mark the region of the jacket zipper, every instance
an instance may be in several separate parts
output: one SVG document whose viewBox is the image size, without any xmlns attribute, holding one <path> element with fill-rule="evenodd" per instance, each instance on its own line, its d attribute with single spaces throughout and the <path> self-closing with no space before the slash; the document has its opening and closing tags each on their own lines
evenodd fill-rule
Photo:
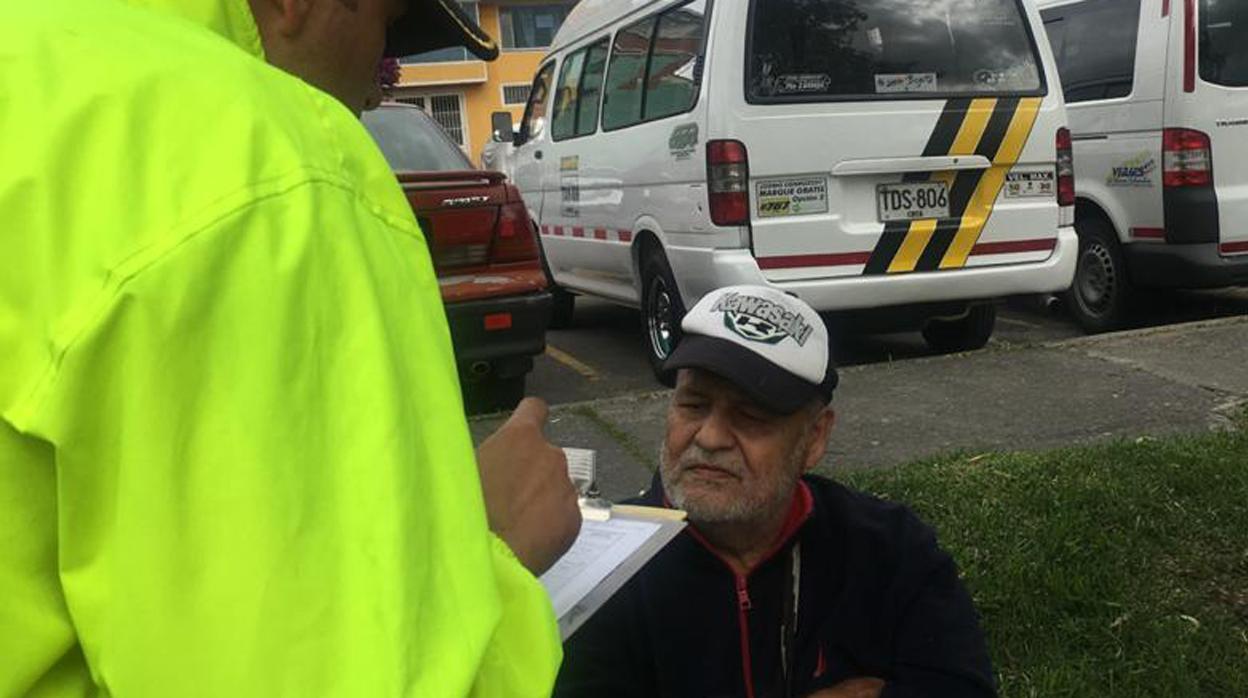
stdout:
<svg viewBox="0 0 1248 698">
<path fill-rule="evenodd" d="M 736 573 L 735 581 L 738 603 L 738 615 L 743 673 L 743 677 L 746 689 L 747 698 L 754 698 L 754 694 L 752 678 L 752 664 L 749 633 L 748 612 L 752 607 L 748 589 L 748 577 Z"/>
<path fill-rule="evenodd" d="M 735 572 L 731 563 L 701 536 L 694 527 L 686 529 L 694 539 L 730 570 L 733 570 L 738 604 L 738 616 L 743 674 L 747 698 L 755 698 L 752 676 L 752 661 L 750 648 L 748 614 L 752 607 L 748 591 L 748 577 L 751 570 L 745 576 Z M 791 531 L 779 539 L 774 547 L 762 560 L 767 561 L 792 538 L 809 517 L 812 506 L 811 495 L 804 482 L 800 484 L 801 491 L 799 496 L 803 497 L 806 509 L 792 527 Z M 672 507 L 671 503 L 664 498 L 664 506 Z"/>
</svg>

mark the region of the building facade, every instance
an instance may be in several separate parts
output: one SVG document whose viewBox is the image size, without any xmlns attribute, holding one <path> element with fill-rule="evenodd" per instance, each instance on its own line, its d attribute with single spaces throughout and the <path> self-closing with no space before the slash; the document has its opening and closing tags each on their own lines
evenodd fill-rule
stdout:
<svg viewBox="0 0 1248 698">
<path fill-rule="evenodd" d="M 426 110 L 464 150 L 474 162 L 480 162 L 481 151 L 491 138 L 491 114 L 498 111 L 511 111 L 515 124 L 520 121 L 533 77 L 541 60 L 575 0 L 482 0 L 460 4 L 501 47 L 497 60 L 488 63 L 476 59 L 460 47 L 401 58 L 399 82 L 391 93 L 395 100 L 417 105 Z"/>
</svg>

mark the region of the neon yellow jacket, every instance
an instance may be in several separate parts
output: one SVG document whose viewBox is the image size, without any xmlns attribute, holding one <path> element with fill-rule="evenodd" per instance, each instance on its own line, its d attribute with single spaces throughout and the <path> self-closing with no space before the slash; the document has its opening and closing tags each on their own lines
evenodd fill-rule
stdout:
<svg viewBox="0 0 1248 698">
<path fill-rule="evenodd" d="M 0 477 L 0 696 L 511 696 L 548 694 L 560 656 L 557 629 L 544 591 L 488 529 L 438 288 L 420 231 L 388 167 L 360 124 L 335 100 L 266 64 L 246 0 L 61 0 L 0 3 Z"/>
</svg>

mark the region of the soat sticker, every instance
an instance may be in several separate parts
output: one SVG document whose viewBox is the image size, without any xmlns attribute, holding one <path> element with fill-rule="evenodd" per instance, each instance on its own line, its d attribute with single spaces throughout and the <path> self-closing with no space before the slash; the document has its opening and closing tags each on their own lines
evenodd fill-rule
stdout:
<svg viewBox="0 0 1248 698">
<path fill-rule="evenodd" d="M 1054 198 L 1056 195 L 1054 171 L 1039 171 L 1007 172 L 1004 193 L 1006 198 Z"/>
<path fill-rule="evenodd" d="M 766 181 L 759 182 L 757 191 L 758 213 L 759 217 L 772 217 L 806 215 L 826 213 L 828 209 L 826 179 L 819 177 L 808 177 Z"/>
<path fill-rule="evenodd" d="M 876 92 L 882 94 L 897 93 L 934 92 L 938 90 L 936 73 L 913 73 L 911 74 L 878 74 L 874 75 Z"/>
<path fill-rule="evenodd" d="M 1154 187 L 1154 173 L 1156 169 L 1156 160 L 1150 153 L 1141 153 L 1117 166 L 1112 167 L 1106 179 L 1106 185 L 1117 187 Z"/>
</svg>

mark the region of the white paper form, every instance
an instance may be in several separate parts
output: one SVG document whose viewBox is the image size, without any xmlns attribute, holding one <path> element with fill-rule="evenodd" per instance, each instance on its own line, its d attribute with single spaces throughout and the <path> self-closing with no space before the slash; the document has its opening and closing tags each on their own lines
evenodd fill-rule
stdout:
<svg viewBox="0 0 1248 698">
<path fill-rule="evenodd" d="M 614 517 L 606 521 L 584 520 L 577 539 L 567 553 L 540 578 L 552 600 L 556 616 L 563 619 L 583 599 L 589 595 L 604 579 L 619 567 L 635 552 L 647 544 L 663 525 L 654 522 Z"/>
</svg>

